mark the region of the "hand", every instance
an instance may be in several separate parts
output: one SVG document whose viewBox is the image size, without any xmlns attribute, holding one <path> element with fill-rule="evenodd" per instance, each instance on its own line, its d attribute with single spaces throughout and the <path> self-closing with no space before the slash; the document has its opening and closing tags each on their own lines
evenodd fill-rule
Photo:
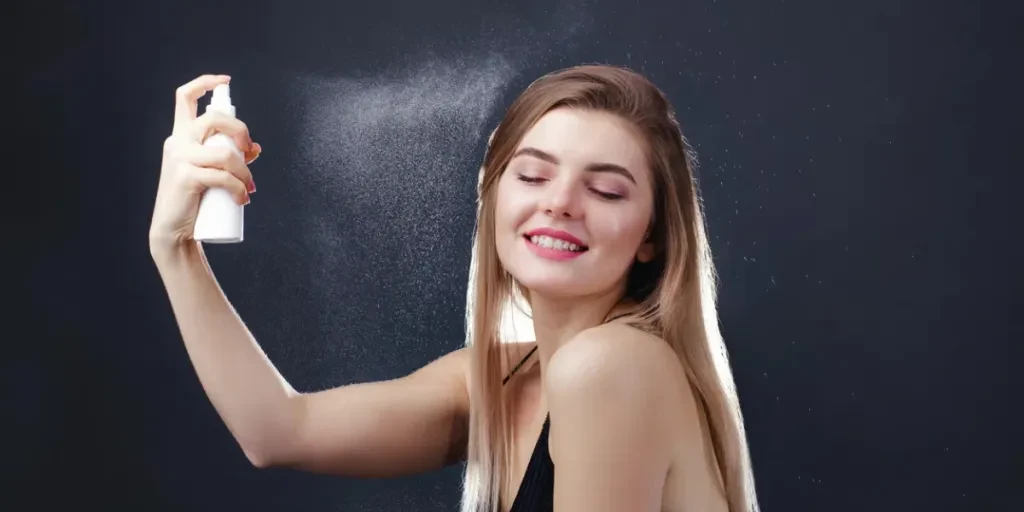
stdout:
<svg viewBox="0 0 1024 512">
<path fill-rule="evenodd" d="M 165 140 L 161 172 L 149 235 L 151 251 L 174 248 L 192 239 L 195 220 L 202 193 L 208 188 L 215 187 L 228 189 L 239 204 L 248 204 L 250 193 L 256 190 L 248 165 L 258 157 L 262 147 L 252 142 L 246 125 L 239 120 L 211 110 L 197 118 L 197 100 L 218 85 L 228 83 L 231 78 L 221 75 L 203 75 L 177 89 L 173 133 Z M 201 144 L 216 131 L 231 136 L 244 155 L 240 156 L 225 147 L 205 147 Z"/>
</svg>

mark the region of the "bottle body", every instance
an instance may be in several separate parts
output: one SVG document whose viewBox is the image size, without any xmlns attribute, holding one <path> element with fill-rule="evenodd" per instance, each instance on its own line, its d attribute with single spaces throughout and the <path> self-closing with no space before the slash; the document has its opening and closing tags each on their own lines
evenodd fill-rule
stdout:
<svg viewBox="0 0 1024 512">
<path fill-rule="evenodd" d="M 230 193 L 224 188 L 209 188 L 203 194 L 200 200 L 194 227 L 193 238 L 198 241 L 208 243 L 238 243 L 243 241 L 244 225 L 244 206 L 237 203 Z M 220 133 L 216 133 L 207 139 L 203 145 L 229 146 L 235 152 L 240 153 L 231 137 Z"/>
<path fill-rule="evenodd" d="M 244 206 L 238 204 L 226 189 L 218 188 L 209 188 L 203 194 L 200 200 L 192 237 L 199 242 L 210 243 L 238 243 L 243 241 L 244 225 Z M 241 155 L 241 151 L 230 136 L 220 133 L 216 133 L 204 140 L 204 146 L 224 146 Z M 234 117 L 235 111 L 229 99 L 224 102 L 216 101 L 207 107 L 207 110 L 216 110 L 227 115 Z"/>
</svg>

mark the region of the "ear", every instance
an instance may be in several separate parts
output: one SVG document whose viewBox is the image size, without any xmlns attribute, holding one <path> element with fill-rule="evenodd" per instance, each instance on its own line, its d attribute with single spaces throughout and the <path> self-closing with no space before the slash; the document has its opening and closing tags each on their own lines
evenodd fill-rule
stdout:
<svg viewBox="0 0 1024 512">
<path fill-rule="evenodd" d="M 656 250 L 653 242 L 647 241 L 641 244 L 637 252 L 636 258 L 638 262 L 643 263 L 648 263 L 653 260 L 656 253 Z"/>
<path fill-rule="evenodd" d="M 651 233 L 653 226 L 649 225 L 644 235 L 644 240 L 638 249 L 636 256 L 637 261 L 641 263 L 648 263 L 653 260 L 656 254 L 656 249 L 655 245 L 651 240 L 652 233 Z"/>
</svg>

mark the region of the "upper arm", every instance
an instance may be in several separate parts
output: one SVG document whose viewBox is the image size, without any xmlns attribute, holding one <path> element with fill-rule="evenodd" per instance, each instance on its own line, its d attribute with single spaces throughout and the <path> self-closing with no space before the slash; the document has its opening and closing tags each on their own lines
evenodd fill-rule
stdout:
<svg viewBox="0 0 1024 512">
<path fill-rule="evenodd" d="M 665 348 L 639 331 L 623 326 L 607 325 L 585 332 L 562 347 L 552 356 L 545 379 L 551 417 L 550 447 L 556 470 L 555 487 L 555 509 L 562 511 L 585 511 L 660 510 L 662 493 L 671 458 L 668 444 L 672 438 L 665 408 L 674 378 L 665 359 Z"/>
<path fill-rule="evenodd" d="M 289 447 L 271 463 L 313 471 L 363 477 L 384 477 L 416 473 L 442 467 L 463 458 L 467 434 L 469 405 L 466 378 L 469 364 L 468 349 L 464 348 L 443 356 L 409 375 L 392 380 L 348 385 L 320 392 L 304 394 L 297 397 L 300 418 L 293 439 L 283 445 Z"/>
</svg>

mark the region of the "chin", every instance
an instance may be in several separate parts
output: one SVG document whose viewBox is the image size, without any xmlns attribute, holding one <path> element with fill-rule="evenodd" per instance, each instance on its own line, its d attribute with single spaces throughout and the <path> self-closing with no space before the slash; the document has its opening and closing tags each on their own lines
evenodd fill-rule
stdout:
<svg viewBox="0 0 1024 512">
<path fill-rule="evenodd" d="M 588 290 L 584 289 L 580 284 L 562 279 L 544 279 L 540 278 L 526 279 L 521 279 L 516 276 L 516 281 L 531 294 L 537 296 L 560 299 L 580 297 L 588 294 Z"/>
<path fill-rule="evenodd" d="M 545 268 L 538 266 L 523 265 L 517 268 L 509 269 L 510 274 L 520 285 L 534 295 L 555 299 L 563 299 L 576 298 L 597 295 L 613 287 L 614 285 L 594 278 L 589 272 L 584 273 L 567 271 L 567 269 L 551 268 Z"/>
</svg>

